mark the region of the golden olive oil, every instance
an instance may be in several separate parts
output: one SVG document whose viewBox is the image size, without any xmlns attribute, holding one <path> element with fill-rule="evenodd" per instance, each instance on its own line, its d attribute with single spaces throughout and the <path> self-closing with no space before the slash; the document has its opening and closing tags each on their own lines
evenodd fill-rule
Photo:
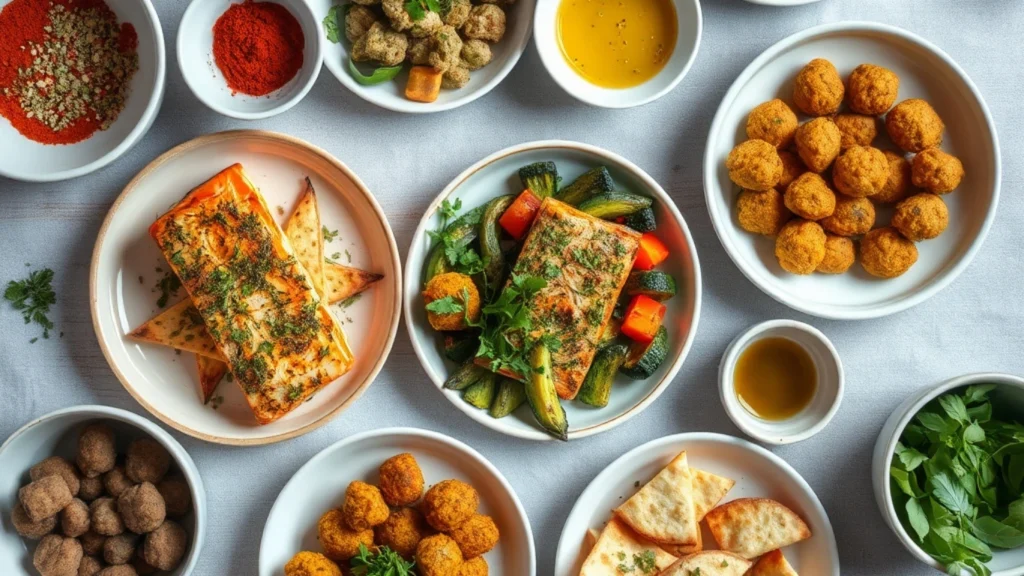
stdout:
<svg viewBox="0 0 1024 576">
<path fill-rule="evenodd" d="M 817 372 L 812 358 L 800 344 L 786 338 L 774 337 L 760 339 L 748 345 L 739 356 L 734 372 L 734 384 L 737 396 L 741 404 L 754 415 L 765 420 L 778 421 L 795 416 L 809 404 L 815 395 L 817 384 Z"/>
</svg>

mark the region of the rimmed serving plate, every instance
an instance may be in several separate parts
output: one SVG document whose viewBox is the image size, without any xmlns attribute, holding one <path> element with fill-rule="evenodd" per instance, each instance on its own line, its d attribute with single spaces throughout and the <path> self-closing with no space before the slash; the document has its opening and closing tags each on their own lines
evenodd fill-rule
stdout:
<svg viewBox="0 0 1024 576">
<path fill-rule="evenodd" d="M 394 455 L 407 452 L 414 456 L 422 469 L 427 486 L 452 477 L 471 484 L 480 495 L 480 513 L 492 516 L 500 532 L 500 540 L 496 547 L 485 555 L 491 576 L 533 576 L 537 574 L 535 548 L 529 520 L 515 492 L 500 472 L 480 454 L 462 442 L 432 431 L 410 428 L 391 428 L 364 432 L 344 439 L 323 450 L 297 471 L 282 490 L 271 510 L 264 528 L 259 553 L 259 576 L 277 576 L 290 558 L 301 550 L 321 551 L 317 536 L 317 521 L 324 512 L 342 504 L 348 483 L 356 480 L 377 483 L 379 465 Z"/>
<path fill-rule="evenodd" d="M 723 503 L 739 498 L 769 498 L 779 501 L 801 516 L 812 533 L 812 537 L 784 549 L 785 556 L 799 574 L 838 576 L 840 572 L 838 550 L 833 529 L 826 512 L 812 489 L 796 471 L 779 457 L 752 443 L 728 435 L 709 433 L 686 433 L 664 437 L 644 444 L 623 455 L 599 473 L 582 493 L 568 516 L 558 544 L 554 572 L 555 576 L 575 576 L 585 556 L 581 551 L 586 533 L 591 528 L 600 530 L 610 517 L 611 511 L 638 490 L 637 481 L 642 485 L 652 478 L 680 452 L 686 450 L 689 466 L 734 479 L 736 484 L 723 499 Z M 705 527 L 703 540 L 708 548 L 713 547 L 715 541 Z"/>
<path fill-rule="evenodd" d="M 945 287 L 964 271 L 980 248 L 995 217 L 1001 178 L 999 147 L 994 123 L 980 92 L 963 70 L 941 49 L 914 34 L 892 26 L 869 22 L 845 22 L 814 27 L 786 38 L 763 53 L 742 72 L 724 98 L 711 127 L 704 158 L 704 183 L 707 206 L 716 231 L 729 256 L 753 284 L 775 299 L 801 312 L 832 319 L 867 319 L 895 313 L 925 301 Z M 739 190 L 731 183 L 724 165 L 729 151 L 746 137 L 744 131 L 747 115 L 758 104 L 777 97 L 790 101 L 793 79 L 802 66 L 817 56 L 831 60 L 844 78 L 860 63 L 874 63 L 891 69 L 901 78 L 898 101 L 920 97 L 930 102 L 947 124 L 942 148 L 963 160 L 967 175 L 957 190 L 943 197 L 951 214 L 949 227 L 939 238 L 918 244 L 920 259 L 906 274 L 890 281 L 873 278 L 857 264 L 846 274 L 834 276 L 822 275 L 798 276 L 782 271 L 774 257 L 774 239 L 752 235 L 740 229 L 735 215 L 735 197 Z M 889 221 L 889 208 L 880 207 L 877 226 Z M 878 144 L 885 148 L 885 135 L 880 135 Z"/>
<path fill-rule="evenodd" d="M 451 402 L 471 418 L 492 429 L 519 438 L 542 441 L 553 439 L 537 427 L 528 405 L 524 404 L 512 415 L 498 420 L 463 401 L 459 392 L 443 389 L 443 383 L 457 366 L 444 358 L 441 347 L 441 335 L 428 325 L 422 297 L 424 266 L 431 245 L 427 232 L 441 226 L 438 210 L 443 200 L 461 199 L 464 211 L 477 207 L 500 195 L 521 192 L 517 170 L 524 165 L 540 161 L 554 161 L 566 185 L 585 171 L 600 165 L 606 165 L 620 188 L 653 197 L 658 226 L 656 233 L 671 251 L 670 257 L 657 268 L 670 274 L 677 280 L 678 294 L 665 303 L 668 309 L 663 323 L 668 331 L 670 353 L 656 373 L 644 381 L 633 381 L 619 375 L 613 388 L 609 406 L 596 410 L 575 401 L 563 401 L 569 424 L 569 439 L 582 438 L 614 428 L 644 410 L 667 388 L 683 364 L 696 335 L 701 303 L 701 275 L 695 244 L 684 219 L 667 193 L 643 170 L 617 154 L 583 143 L 564 141 L 539 141 L 517 145 L 495 153 L 470 167 L 451 182 L 428 207 L 413 236 L 406 263 L 404 286 L 405 322 L 418 358 L 433 383 Z"/>
<path fill-rule="evenodd" d="M 401 266 L 393 235 L 382 210 L 361 180 L 337 159 L 317 147 L 293 137 L 266 131 L 231 131 L 203 136 L 180 145 L 153 161 L 129 183 L 113 205 L 102 226 L 93 253 L 90 276 L 91 305 L 94 328 L 107 361 L 127 391 L 158 419 L 182 432 L 210 442 L 237 445 L 265 444 L 285 440 L 308 432 L 342 412 L 369 386 L 385 362 L 394 340 L 400 315 Z M 193 188 L 232 163 L 241 162 L 281 225 L 299 199 L 304 177 L 310 177 L 317 193 L 323 225 L 340 233 L 324 247 L 328 257 L 337 251 L 340 263 L 385 275 L 349 306 L 331 305 L 357 360 L 348 374 L 323 388 L 306 404 L 271 424 L 258 426 L 236 383 L 223 381 L 217 391 L 224 401 L 204 405 L 199 395 L 194 357 L 189 353 L 176 354 L 174 350 L 125 338 L 127 333 L 161 311 L 156 302 L 161 293 L 153 287 L 168 267 L 146 229 Z M 187 296 L 182 288 L 169 305 Z"/>
</svg>

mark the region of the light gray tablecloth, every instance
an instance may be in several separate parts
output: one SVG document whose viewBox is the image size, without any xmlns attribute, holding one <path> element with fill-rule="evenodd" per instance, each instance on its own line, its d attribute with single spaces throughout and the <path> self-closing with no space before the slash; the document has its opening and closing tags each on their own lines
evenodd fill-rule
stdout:
<svg viewBox="0 0 1024 576">
<path fill-rule="evenodd" d="M 492 461 L 514 485 L 530 517 L 537 544 L 539 575 L 550 574 L 562 525 L 577 496 L 598 472 L 628 449 L 661 436 L 690 430 L 739 434 L 720 407 L 715 380 L 719 356 L 736 333 L 755 322 L 782 317 L 809 321 L 831 337 L 844 359 L 848 384 L 842 408 L 830 426 L 812 440 L 774 451 L 794 466 L 817 492 L 835 527 L 844 575 L 930 574 L 906 553 L 879 517 L 870 486 L 870 451 L 884 419 L 911 391 L 961 373 L 996 370 L 1024 375 L 1024 286 L 1021 224 L 1024 220 L 1024 107 L 1022 101 L 1024 2 L 1017 0 L 828 0 L 802 8 L 780 9 L 755 6 L 738 0 L 704 0 L 704 38 L 695 66 L 676 90 L 654 104 L 624 112 L 588 108 L 565 95 L 549 78 L 531 44 L 518 66 L 495 92 L 460 110 L 429 116 L 401 115 L 383 111 L 353 96 L 324 69 L 316 87 L 300 105 L 275 119 L 248 124 L 218 116 L 196 100 L 180 78 L 173 47 L 185 0 L 156 0 L 169 50 L 167 93 L 159 118 L 145 139 L 122 159 L 95 174 L 65 183 L 32 185 L 0 180 L 0 282 L 24 276 L 26 263 L 54 268 L 59 302 L 53 316 L 64 337 L 31 344 L 17 312 L 0 305 L 0 439 L 28 420 L 60 407 L 88 403 L 108 404 L 146 414 L 125 392 L 103 358 L 93 332 L 88 305 L 88 269 L 95 236 L 112 200 L 136 172 L 168 148 L 199 135 L 231 128 L 265 128 L 295 135 L 331 151 L 358 173 L 377 196 L 391 222 L 403 259 L 420 214 L 441 188 L 469 164 L 498 149 L 524 141 L 553 138 L 577 140 L 608 148 L 636 162 L 667 189 L 692 227 L 704 273 L 704 305 L 696 344 L 673 385 L 646 411 L 619 429 L 569 445 L 528 443 L 501 436 L 470 421 L 432 388 L 416 359 L 403 326 L 379 379 L 345 415 L 305 437 L 268 447 L 245 449 L 214 446 L 174 433 L 192 455 L 205 478 L 210 506 L 208 541 L 196 575 L 255 575 L 261 527 L 279 490 L 298 467 L 327 445 L 356 431 L 383 426 L 413 426 L 437 430 L 469 443 Z M 712 116 L 730 83 L 755 56 L 781 38 L 813 25 L 844 20 L 876 20 L 903 27 L 932 40 L 959 62 L 980 88 L 999 127 L 1004 171 L 999 215 L 983 248 L 961 279 L 929 301 L 909 311 L 877 321 L 842 323 L 805 317 L 779 305 L 748 282 L 727 257 L 711 228 L 702 193 L 701 157 Z"/>
</svg>

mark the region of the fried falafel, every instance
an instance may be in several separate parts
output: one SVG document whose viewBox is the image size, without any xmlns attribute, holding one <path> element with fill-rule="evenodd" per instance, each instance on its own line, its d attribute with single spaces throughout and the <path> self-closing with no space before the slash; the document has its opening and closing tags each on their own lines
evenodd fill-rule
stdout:
<svg viewBox="0 0 1024 576">
<path fill-rule="evenodd" d="M 853 146 L 842 153 L 836 161 L 833 170 L 833 181 L 838 191 L 848 196 L 855 197 L 871 197 L 881 192 L 888 182 L 889 174 L 889 161 L 881 151 L 873 147 L 861 146 Z"/>
<path fill-rule="evenodd" d="M 872 201 L 866 198 L 851 197 L 839 194 L 837 198 L 835 210 L 831 216 L 825 218 L 820 222 L 823 228 L 832 234 L 840 236 L 858 236 L 867 233 L 874 225 L 876 217 L 876 211 Z"/>
<path fill-rule="evenodd" d="M 908 99 L 898 104 L 886 115 L 885 124 L 887 132 L 893 142 L 902 149 L 908 152 L 920 152 L 929 148 L 938 147 L 942 142 L 944 123 L 938 114 L 929 103 L 921 99 Z"/>
<path fill-rule="evenodd" d="M 776 258 L 783 269 L 794 274 L 805 275 L 813 273 L 825 257 L 825 250 L 826 234 L 818 223 L 805 220 L 795 220 L 786 224 L 780 232 L 776 240 L 775 251 Z"/>
<path fill-rule="evenodd" d="M 910 197 L 897 204 L 890 224 L 907 239 L 916 242 L 935 238 L 942 234 L 948 226 L 949 220 L 948 209 L 940 196 L 929 193 L 921 193 Z"/>
<path fill-rule="evenodd" d="M 930 148 L 919 153 L 913 158 L 912 167 L 912 183 L 917 187 L 936 194 L 945 194 L 953 191 L 959 186 L 965 174 L 962 162 L 956 157 L 937 148 Z"/>
<path fill-rule="evenodd" d="M 344 576 L 339 566 L 322 554 L 316 552 L 306 551 L 300 551 L 288 561 L 284 569 L 284 576 Z"/>
<path fill-rule="evenodd" d="M 794 82 L 793 101 L 800 110 L 811 116 L 826 116 L 834 114 L 838 111 L 843 101 L 845 90 L 843 82 L 834 65 L 826 59 L 816 58 L 807 64 L 798 74 Z"/>
<path fill-rule="evenodd" d="M 872 116 L 856 114 L 839 114 L 835 116 L 834 121 L 841 134 L 841 149 L 845 150 L 853 146 L 871 146 L 878 134 L 878 119 Z"/>
<path fill-rule="evenodd" d="M 747 137 L 752 140 L 763 140 L 773 145 L 777 148 L 786 148 L 792 143 L 798 123 L 797 116 L 787 104 L 780 99 L 774 99 L 754 107 L 748 116 L 746 127 Z"/>
<path fill-rule="evenodd" d="M 448 534 L 458 545 L 465 559 L 470 559 L 481 556 L 491 550 L 498 542 L 500 535 L 498 527 L 490 516 L 475 514 Z"/>
<path fill-rule="evenodd" d="M 737 216 L 741 228 L 752 233 L 768 236 L 776 236 L 784 224 L 792 218 L 792 214 L 785 204 L 784 196 L 773 188 L 763 192 L 744 190 L 737 196 Z"/>
<path fill-rule="evenodd" d="M 895 278 L 907 272 L 918 259 L 918 250 L 914 243 L 901 235 L 894 227 L 884 227 L 875 229 L 867 233 L 861 241 L 861 263 L 866 272 L 874 276 L 885 279 Z"/>
<path fill-rule="evenodd" d="M 871 64 L 861 64 L 850 74 L 847 84 L 847 100 L 851 110 L 859 114 L 874 116 L 884 115 L 894 104 L 898 95 L 899 85 L 899 77 L 889 69 Z"/>
<path fill-rule="evenodd" d="M 456 331 L 468 328 L 466 320 L 467 316 L 472 322 L 478 320 L 481 312 L 481 297 L 475 284 L 469 276 L 456 272 L 447 272 L 431 278 L 424 289 L 423 296 L 425 303 L 428 307 L 427 312 L 428 321 L 433 329 L 439 331 Z M 464 308 L 457 312 L 436 312 L 429 309 L 430 303 L 449 297 Z M 464 301 L 468 294 L 468 302 Z"/>
<path fill-rule="evenodd" d="M 408 507 L 404 507 L 392 511 L 387 520 L 375 529 L 375 541 L 380 545 L 387 546 L 406 559 L 411 559 L 415 554 L 418 543 L 424 538 L 434 533 L 419 510 Z"/>
<path fill-rule="evenodd" d="M 455 576 L 458 569 L 464 562 L 462 554 L 456 542 L 446 534 L 437 534 L 423 539 L 417 546 L 416 555 L 416 563 L 421 576 Z"/>
<path fill-rule="evenodd" d="M 454 479 L 449 479 L 438 483 L 429 489 L 424 497 L 423 509 L 427 522 L 435 529 L 442 532 L 450 532 L 474 515 L 479 505 L 479 496 L 475 489 L 467 483 Z"/>
<path fill-rule="evenodd" d="M 836 206 L 836 195 L 821 176 L 811 171 L 803 174 L 795 180 L 787 187 L 784 197 L 785 207 L 794 214 L 808 220 L 819 220 L 832 215 Z"/>
<path fill-rule="evenodd" d="M 871 198 L 875 202 L 887 204 L 898 202 L 912 193 L 911 172 L 911 166 L 903 154 L 899 154 L 889 151 L 883 151 L 889 165 L 889 174 L 885 187 Z"/>
<path fill-rule="evenodd" d="M 854 263 L 856 259 L 855 247 L 853 241 L 849 238 L 835 235 L 827 234 L 825 244 L 825 255 L 823 259 L 816 268 L 816 272 L 828 274 L 841 274 L 846 272 Z"/>
<path fill-rule="evenodd" d="M 330 509 L 318 520 L 318 538 L 327 557 L 337 562 L 347 562 L 359 553 L 359 544 L 369 547 L 373 545 L 374 534 L 372 529 L 368 529 L 357 531 L 350 530 L 345 522 L 344 517 L 340 509 Z"/>
<path fill-rule="evenodd" d="M 758 191 L 764 191 L 772 188 L 777 185 L 782 176 L 783 165 L 776 148 L 771 144 L 762 140 L 749 140 L 738 145 L 729 153 L 726 163 L 730 179 L 741 188 Z"/>
<path fill-rule="evenodd" d="M 796 146 L 799 157 L 810 171 L 818 173 L 825 171 L 840 154 L 842 135 L 839 129 L 831 119 L 822 117 L 814 119 L 799 126 L 795 135 Z"/>
<path fill-rule="evenodd" d="M 390 506 L 406 506 L 418 501 L 423 492 L 424 484 L 423 474 L 414 456 L 409 453 L 402 453 L 388 459 L 379 467 L 379 488 L 384 499 Z"/>
<path fill-rule="evenodd" d="M 776 186 L 777 189 L 784 190 L 792 181 L 808 170 L 798 156 L 793 152 L 786 150 L 780 150 L 778 154 L 782 162 L 783 168 L 782 176 Z"/>
<path fill-rule="evenodd" d="M 388 507 L 377 487 L 360 481 L 352 481 L 346 491 L 345 499 L 341 510 L 347 526 L 354 531 L 359 531 L 374 527 L 383 523 L 387 520 L 390 512 Z"/>
</svg>

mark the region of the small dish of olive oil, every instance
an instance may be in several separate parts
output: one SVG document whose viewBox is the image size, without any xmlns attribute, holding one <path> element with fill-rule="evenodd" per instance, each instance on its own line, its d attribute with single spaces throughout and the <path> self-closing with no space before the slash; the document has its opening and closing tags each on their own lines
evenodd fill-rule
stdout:
<svg viewBox="0 0 1024 576">
<path fill-rule="evenodd" d="M 795 416 L 811 403 L 817 388 L 817 371 L 811 355 L 799 343 L 784 337 L 765 337 L 753 341 L 740 353 L 734 372 L 734 385 L 737 398 L 745 409 L 756 417 L 771 421 L 781 421 Z"/>
</svg>

